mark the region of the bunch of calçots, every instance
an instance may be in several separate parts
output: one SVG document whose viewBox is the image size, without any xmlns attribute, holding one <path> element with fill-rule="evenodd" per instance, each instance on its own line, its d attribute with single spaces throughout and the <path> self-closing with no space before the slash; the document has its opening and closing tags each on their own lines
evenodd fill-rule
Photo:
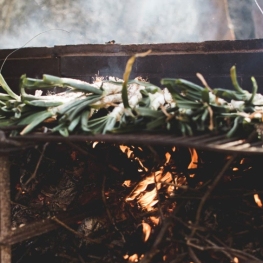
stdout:
<svg viewBox="0 0 263 263">
<path fill-rule="evenodd" d="M 31 132 L 44 131 L 39 127 L 46 127 L 45 132 L 59 133 L 64 136 L 72 134 L 94 134 L 138 132 L 168 132 L 178 135 L 191 135 L 209 132 L 224 132 L 229 137 L 240 134 L 246 134 L 254 130 L 256 126 L 262 122 L 263 110 L 263 96 L 257 92 L 257 85 L 255 80 L 252 76 L 253 89 L 251 93 L 241 88 L 238 84 L 235 67 L 231 67 L 230 74 L 234 90 L 230 90 L 218 88 L 212 89 L 203 81 L 203 87 L 183 79 L 174 79 L 166 78 L 161 80 L 162 88 L 156 86 L 139 78 L 128 80 L 136 57 L 148 55 L 149 51 L 135 55 L 128 60 L 122 80 L 112 77 L 107 80 L 98 77 L 92 84 L 79 80 L 68 78 L 62 78 L 44 74 L 42 79 L 27 78 L 24 74 L 20 79 L 20 95 L 15 94 L 8 86 L 0 73 L 0 85 L 3 90 L 0 94 L 0 129 L 11 126 L 13 130 L 11 136 L 23 135 Z M 62 92 L 54 94 L 46 92 L 55 87 L 63 88 Z M 47 94 L 42 96 L 43 91 Z M 30 94 L 33 90 L 34 95 Z"/>
</svg>

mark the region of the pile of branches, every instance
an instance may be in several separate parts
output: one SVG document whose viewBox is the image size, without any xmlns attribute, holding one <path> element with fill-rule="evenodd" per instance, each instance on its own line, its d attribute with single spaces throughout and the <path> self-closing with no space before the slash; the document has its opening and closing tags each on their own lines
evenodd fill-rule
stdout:
<svg viewBox="0 0 263 263">
<path fill-rule="evenodd" d="M 261 199 L 263 193 L 260 170 L 262 159 L 255 157 L 230 157 L 220 153 L 198 152 L 198 160 L 193 168 L 188 168 L 192 158 L 189 149 L 170 147 L 153 147 L 97 143 L 76 144 L 72 145 L 51 143 L 13 154 L 11 160 L 12 227 L 15 234 L 5 242 L 13 244 L 13 262 L 31 262 L 40 258 L 54 262 L 136 262 L 147 263 L 154 262 L 185 263 L 194 262 L 198 263 L 263 262 L 262 241 L 263 218 Z M 50 221 L 44 221 L 48 217 L 59 229 L 43 235 L 46 229 L 50 229 Z"/>
<path fill-rule="evenodd" d="M 33 131 L 39 131 L 49 133 L 58 133 L 64 136 L 71 134 L 93 134 L 142 132 L 168 132 L 178 135 L 192 135 L 207 132 L 224 132 L 230 137 L 237 134 L 248 134 L 256 129 L 255 126 L 262 122 L 263 96 L 257 92 L 257 82 L 252 76 L 253 89 L 251 93 L 241 88 L 237 80 L 235 67 L 231 68 L 230 75 L 235 90 L 228 90 L 219 88 L 211 89 L 201 75 L 196 74 L 203 83 L 203 87 L 183 79 L 170 79 L 166 78 L 161 80 L 162 89 L 138 78 L 133 80 L 128 80 L 136 57 L 147 55 L 149 52 L 134 55 L 129 59 L 123 76 L 123 80 L 109 77 L 109 80 L 98 79 L 92 84 L 83 81 L 67 78 L 61 78 L 44 74 L 42 79 L 27 78 L 24 74 L 20 80 L 20 95 L 15 94 L 8 86 L 1 74 L 0 77 L 0 85 L 7 93 L 0 93 L 0 127 L 18 126 L 12 132 L 10 136 L 23 135 Z M 44 90 L 49 90 L 56 87 L 66 88 L 66 91 L 55 94 L 41 95 Z M 35 91 L 35 95 L 27 94 L 26 90 Z"/>
</svg>

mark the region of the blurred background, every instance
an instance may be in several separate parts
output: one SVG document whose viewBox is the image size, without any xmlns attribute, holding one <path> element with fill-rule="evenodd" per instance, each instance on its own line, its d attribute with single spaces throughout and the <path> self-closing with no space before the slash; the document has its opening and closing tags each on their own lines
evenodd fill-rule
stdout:
<svg viewBox="0 0 263 263">
<path fill-rule="evenodd" d="M 40 35 L 30 42 L 26 46 L 47 46 L 77 44 L 101 44 L 113 40 L 120 44 L 143 43 L 165 43 L 188 42 L 199 42 L 209 40 L 226 40 L 263 38 L 263 16 L 256 4 L 255 0 L 189 0 L 185 1 L 179 0 L 65 0 L 0 0 L 0 49 L 18 48 L 22 46 L 33 37 L 42 32 L 51 29 L 63 29 L 61 30 L 52 30 Z M 259 5 L 263 7 L 263 0 L 257 0 Z"/>
</svg>

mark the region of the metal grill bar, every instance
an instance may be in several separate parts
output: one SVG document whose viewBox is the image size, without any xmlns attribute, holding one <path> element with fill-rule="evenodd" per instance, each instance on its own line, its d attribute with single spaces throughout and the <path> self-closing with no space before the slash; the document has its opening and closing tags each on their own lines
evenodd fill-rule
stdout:
<svg viewBox="0 0 263 263">
<path fill-rule="evenodd" d="M 169 134 L 153 134 L 135 133 L 133 134 L 127 134 L 83 135 L 71 135 L 68 137 L 63 137 L 58 135 L 48 134 L 33 134 L 25 136 L 21 136 L 10 139 L 5 143 L 6 147 L 0 147 L 0 152 L 4 152 L 33 146 L 33 143 L 56 142 L 86 142 L 88 143 L 96 141 L 102 141 L 108 143 L 143 145 L 159 145 L 168 146 L 189 147 L 201 150 L 205 150 L 229 153 L 256 154 L 263 154 L 263 141 L 258 141 L 258 139 L 252 141 L 251 138 L 227 138 L 226 135 L 213 135 L 209 134 L 190 137 L 180 136 L 176 136 Z"/>
</svg>

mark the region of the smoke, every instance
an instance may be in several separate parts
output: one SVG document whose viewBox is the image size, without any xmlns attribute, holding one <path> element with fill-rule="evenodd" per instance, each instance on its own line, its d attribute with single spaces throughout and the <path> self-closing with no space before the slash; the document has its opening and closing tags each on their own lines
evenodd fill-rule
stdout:
<svg viewBox="0 0 263 263">
<path fill-rule="evenodd" d="M 41 35 L 30 42 L 28 46 L 47 46 L 77 44 L 102 44 L 113 39 L 118 43 L 124 44 L 139 43 L 163 43 L 186 42 L 198 42 L 208 40 L 219 40 L 230 39 L 230 36 L 224 6 L 224 1 L 212 0 L 124 0 L 38 0 L 0 0 L 0 31 L 1 37 L 0 48 L 17 48 L 21 46 L 33 37 L 41 32 L 49 29 L 60 28 L 70 32 L 60 31 L 50 31 Z"/>
</svg>

